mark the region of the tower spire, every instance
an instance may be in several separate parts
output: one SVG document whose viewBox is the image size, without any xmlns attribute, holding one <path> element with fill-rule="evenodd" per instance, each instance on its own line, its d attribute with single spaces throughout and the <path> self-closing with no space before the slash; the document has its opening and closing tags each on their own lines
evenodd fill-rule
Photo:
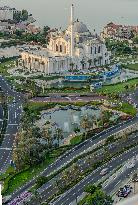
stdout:
<svg viewBox="0 0 138 205">
<path fill-rule="evenodd" d="M 71 8 L 71 57 L 75 56 L 74 55 L 74 6 L 72 3 Z"/>
</svg>

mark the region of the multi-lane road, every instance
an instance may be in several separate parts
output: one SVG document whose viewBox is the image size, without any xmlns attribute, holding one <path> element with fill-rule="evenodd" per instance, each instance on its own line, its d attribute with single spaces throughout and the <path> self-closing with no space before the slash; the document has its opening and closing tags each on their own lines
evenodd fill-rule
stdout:
<svg viewBox="0 0 138 205">
<path fill-rule="evenodd" d="M 1 131 L 3 123 L 3 116 L 4 118 L 3 108 L 1 104 L 0 105 L 0 131 Z"/>
<path fill-rule="evenodd" d="M 74 201 L 80 196 L 82 195 L 86 187 L 90 184 L 97 183 L 101 178 L 100 173 L 103 168 L 107 168 L 108 166 L 108 171 L 111 172 L 111 171 L 119 166 L 129 159 L 133 158 L 133 157 L 138 155 L 138 147 L 136 147 L 132 149 L 117 157 L 112 159 L 110 162 L 103 166 L 99 168 L 94 171 L 84 179 L 72 188 L 66 192 L 58 199 L 54 202 L 51 204 L 56 205 L 68 205 L 72 203 Z M 118 182 L 118 181 L 122 180 L 123 181 L 126 176 L 132 172 L 132 169 L 126 169 L 126 170 L 108 185 L 105 189 L 108 195 L 112 191 Z M 46 199 L 48 194 L 46 191 L 42 193 L 43 199 Z M 135 168 L 138 168 L 138 161 L 137 163 Z"/>
<path fill-rule="evenodd" d="M 6 132 L 1 146 L 0 147 L 0 173 L 2 173 L 6 170 L 8 165 L 9 165 L 11 158 L 13 145 L 16 133 L 17 133 L 20 121 L 22 110 L 22 95 L 12 90 L 11 87 L 5 79 L 1 76 L 0 77 L 0 86 L 5 95 L 13 97 L 14 100 L 9 103 L 8 106 L 8 118 Z"/>
<path fill-rule="evenodd" d="M 4 172 L 11 159 L 11 156 L 13 144 L 15 137 L 15 135 L 18 129 L 20 121 L 20 119 L 22 111 L 22 104 L 23 100 L 22 99 L 22 95 L 12 90 L 10 86 L 4 78 L 0 76 L 0 85 L 4 93 L 9 96 L 13 96 L 15 100 L 11 102 L 8 106 L 8 124 L 3 142 L 1 147 L 0 148 L 0 172 Z M 107 138 L 109 136 L 125 128 L 138 122 L 138 118 L 136 117 L 132 119 L 110 128 L 96 135 L 96 136 L 89 139 L 67 152 L 59 158 L 52 164 L 45 169 L 39 176 L 43 175 L 47 176 L 65 166 L 71 161 L 86 150 L 93 147 L 100 141 Z M 35 182 L 37 178 L 37 177 L 30 181 L 18 190 L 15 191 L 12 195 L 11 199 L 13 199 L 32 186 Z M 129 157 L 128 154 L 127 157 Z M 69 204 L 68 201 L 67 204 Z"/>
<path fill-rule="evenodd" d="M 41 176 L 47 176 L 55 172 L 61 168 L 65 166 L 75 158 L 86 150 L 93 147 L 100 141 L 104 139 L 105 139 L 112 134 L 113 134 L 129 126 L 134 124 L 134 123 L 138 122 L 138 118 L 136 117 L 126 122 L 124 122 L 120 124 L 110 128 L 96 135 L 96 136 L 89 139 L 77 146 L 67 152 L 59 158 L 52 164 L 46 168 L 43 172 L 38 175 Z M 11 201 L 12 200 L 20 195 L 21 193 L 30 188 L 33 186 L 37 179 L 37 177 L 35 177 L 35 178 L 27 183 L 22 187 L 14 192 L 11 197 Z"/>
</svg>

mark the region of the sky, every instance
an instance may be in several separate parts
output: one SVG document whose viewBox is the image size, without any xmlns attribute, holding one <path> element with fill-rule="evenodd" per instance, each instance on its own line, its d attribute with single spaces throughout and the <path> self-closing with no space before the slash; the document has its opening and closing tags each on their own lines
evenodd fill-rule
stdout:
<svg viewBox="0 0 138 205">
<path fill-rule="evenodd" d="M 112 21 L 119 24 L 129 24 L 138 25 L 138 0 L 0 0 L 0 6 L 8 5 L 9 6 L 14 7 L 18 9 L 26 9 L 31 13 L 32 13 L 38 24 L 42 26 L 47 25 L 53 28 L 58 27 L 66 28 L 69 22 L 70 9 L 70 5 L 74 2 L 75 8 L 75 14 L 76 18 L 77 18 L 86 24 L 90 30 L 96 29 L 98 31 L 97 32 L 101 30 L 103 26 Z"/>
</svg>

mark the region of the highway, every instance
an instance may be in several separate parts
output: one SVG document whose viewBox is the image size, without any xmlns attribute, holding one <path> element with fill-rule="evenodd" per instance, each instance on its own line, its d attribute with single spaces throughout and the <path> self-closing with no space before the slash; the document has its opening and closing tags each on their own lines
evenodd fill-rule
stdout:
<svg viewBox="0 0 138 205">
<path fill-rule="evenodd" d="M 1 131 L 3 123 L 3 116 L 4 118 L 3 108 L 1 104 L 0 105 L 0 131 Z"/>
<path fill-rule="evenodd" d="M 15 137 L 15 135 L 18 129 L 19 124 L 22 111 L 22 102 L 23 104 L 22 96 L 21 94 L 16 92 L 12 90 L 10 86 L 4 78 L 0 76 L 0 85 L 5 94 L 9 96 L 13 96 L 15 99 L 16 103 L 12 102 L 8 105 L 8 124 L 4 140 L 0 149 L 0 172 L 4 172 L 11 159 L 12 148 Z M 98 134 L 75 147 L 67 152 L 59 158 L 52 164 L 45 169 L 39 176 L 47 176 L 65 166 L 71 161 L 86 150 L 94 146 L 100 141 L 107 138 L 109 136 L 125 128 L 138 122 L 138 118 L 134 116 L 134 118 L 115 126 L 108 129 Z M 36 176 L 34 179 L 30 181 L 18 190 L 15 191 L 12 196 L 11 199 L 13 199 L 32 186 L 35 182 L 37 178 Z"/>
<path fill-rule="evenodd" d="M 54 202 L 51 204 L 56 205 L 68 205 L 72 203 L 77 198 L 83 194 L 85 187 L 86 187 L 90 184 L 96 183 L 96 182 L 102 178 L 100 175 L 101 170 L 108 167 L 109 171 L 110 172 L 126 161 L 137 155 L 138 155 L 138 147 L 136 147 L 132 149 L 123 154 L 116 158 L 113 158 L 110 162 L 103 166 L 99 168 L 94 171 L 80 182 L 77 184 L 72 188 L 66 192 L 59 198 Z M 118 180 L 122 180 L 133 170 L 127 169 L 123 174 L 114 180 L 107 186 L 105 190 L 109 195 L 112 190 L 113 190 L 115 186 L 118 182 Z M 47 197 L 47 193 L 45 192 L 43 192 L 43 199 L 46 199 Z M 138 167 L 138 162 L 136 166 Z"/>
<path fill-rule="evenodd" d="M 20 195 L 21 193 L 30 188 L 33 186 L 37 179 L 37 177 L 42 176 L 47 176 L 55 172 L 61 168 L 65 166 L 71 161 L 86 150 L 94 146 L 101 140 L 105 139 L 112 134 L 113 134 L 129 126 L 134 124 L 134 123 L 138 122 L 138 118 L 136 117 L 132 119 L 110 128 L 96 135 L 96 136 L 89 139 L 70 150 L 68 151 L 60 157 L 53 163 L 50 165 L 41 173 L 36 177 L 27 183 L 19 189 L 14 192 L 11 197 L 11 201 L 12 200 Z"/>
<path fill-rule="evenodd" d="M 0 85 L 3 91 L 6 96 L 12 96 L 15 100 L 15 102 L 11 101 L 8 105 L 8 118 L 6 131 L 2 144 L 0 148 L 0 174 L 5 172 L 7 168 L 9 165 L 12 155 L 12 151 L 13 145 L 15 138 L 15 134 L 17 133 L 20 121 L 22 110 L 22 95 L 12 90 L 10 86 L 6 80 L 1 76 L 0 77 Z"/>
</svg>

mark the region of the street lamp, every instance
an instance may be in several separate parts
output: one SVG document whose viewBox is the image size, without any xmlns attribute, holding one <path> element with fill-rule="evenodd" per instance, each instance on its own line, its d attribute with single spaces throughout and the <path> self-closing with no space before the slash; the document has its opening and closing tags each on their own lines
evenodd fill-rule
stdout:
<svg viewBox="0 0 138 205">
<path fill-rule="evenodd" d="M 2 187 L 1 189 L 1 183 L 0 185 L 0 204 L 2 205 L 2 198 L 1 191 Z"/>
</svg>

